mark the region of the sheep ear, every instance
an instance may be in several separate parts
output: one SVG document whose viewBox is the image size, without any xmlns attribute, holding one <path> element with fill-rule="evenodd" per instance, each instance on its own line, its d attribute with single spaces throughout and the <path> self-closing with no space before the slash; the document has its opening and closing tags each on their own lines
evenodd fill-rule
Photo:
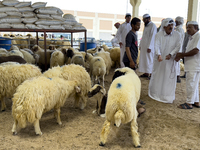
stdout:
<svg viewBox="0 0 200 150">
<path fill-rule="evenodd" d="M 79 93 L 81 92 L 81 90 L 79 86 L 75 86 L 76 92 Z"/>
</svg>

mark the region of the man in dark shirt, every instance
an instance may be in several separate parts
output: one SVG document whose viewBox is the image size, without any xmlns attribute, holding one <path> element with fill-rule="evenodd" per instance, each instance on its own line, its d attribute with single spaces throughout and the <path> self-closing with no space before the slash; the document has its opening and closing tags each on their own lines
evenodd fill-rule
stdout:
<svg viewBox="0 0 200 150">
<path fill-rule="evenodd" d="M 130 30 L 126 37 L 126 49 L 123 60 L 125 66 L 131 68 L 135 70 L 137 57 L 138 57 L 138 47 L 136 31 L 138 31 L 140 29 L 141 21 L 140 19 L 135 17 L 131 20 L 131 24 L 132 30 Z"/>
</svg>

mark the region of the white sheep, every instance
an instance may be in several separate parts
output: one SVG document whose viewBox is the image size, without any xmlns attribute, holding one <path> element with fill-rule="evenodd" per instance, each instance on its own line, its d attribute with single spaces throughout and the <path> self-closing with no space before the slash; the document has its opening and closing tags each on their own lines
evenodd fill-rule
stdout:
<svg viewBox="0 0 200 150">
<path fill-rule="evenodd" d="M 95 99 L 97 99 L 97 103 L 96 110 L 93 111 L 93 113 L 96 113 L 102 117 L 105 117 L 105 109 L 107 101 L 107 97 L 105 88 L 102 86 L 98 84 L 95 84 L 90 90 L 88 93 L 88 96 L 89 98 L 95 96 Z"/>
<path fill-rule="evenodd" d="M 50 78 L 57 77 L 64 78 L 62 79 L 69 80 L 76 80 L 80 86 L 81 90 L 81 93 L 76 93 L 78 94 L 74 95 L 75 98 L 74 107 L 78 107 L 80 99 L 82 100 L 82 102 L 80 108 L 83 109 L 86 105 L 88 97 L 88 92 L 91 88 L 91 80 L 89 75 L 86 70 L 82 66 L 73 64 L 69 64 L 71 65 L 65 65 L 61 67 L 54 67 L 51 69 L 50 69 L 43 73 L 43 75 Z"/>
<path fill-rule="evenodd" d="M 56 51 L 52 53 L 50 60 L 50 68 L 57 66 L 63 66 L 65 62 L 65 58 L 64 54 L 60 51 L 56 50 Z"/>
<path fill-rule="evenodd" d="M 116 69 L 115 73 L 119 73 L 118 72 L 122 73 L 122 76 L 115 78 L 112 83 L 110 87 L 108 92 L 108 96 L 106 108 L 106 120 L 103 126 L 100 138 L 101 138 L 100 146 L 104 146 L 107 140 L 107 137 L 109 133 L 110 129 L 110 125 L 115 125 L 113 126 L 119 127 L 122 123 L 125 124 L 131 122 L 131 131 L 133 139 L 134 146 L 136 147 L 140 147 L 140 144 L 139 135 L 137 131 L 138 129 L 137 122 L 137 118 L 138 114 L 136 106 L 137 106 L 137 102 L 139 101 L 141 88 L 141 83 L 139 78 L 133 70 L 127 67 L 123 67 L 125 68 Z"/>
<path fill-rule="evenodd" d="M 104 50 L 110 53 L 111 60 L 113 61 L 112 66 L 119 67 L 120 67 L 120 48 L 119 47 L 115 47 L 110 49 L 106 46 L 108 45 L 104 45 L 102 46 Z"/>
<path fill-rule="evenodd" d="M 110 57 L 110 53 L 108 52 L 100 52 L 96 53 L 92 56 L 97 57 L 102 57 L 104 60 L 106 67 L 106 75 L 108 75 L 112 65 L 112 61 Z"/>
<path fill-rule="evenodd" d="M 55 117 L 57 118 L 57 122 L 60 126 L 62 123 L 60 117 L 60 107 L 62 107 L 69 96 L 74 93 L 80 93 L 80 89 L 78 86 L 76 81 L 67 81 L 61 78 L 56 77 L 52 78 L 42 77 L 43 76 L 39 77 L 38 77 L 27 80 L 20 85 L 17 89 L 12 100 L 13 100 L 12 110 L 12 114 L 14 119 L 14 122 L 12 130 L 13 134 L 17 134 L 17 126 L 18 124 L 21 128 L 25 128 L 27 124 L 27 122 L 34 124 L 35 132 L 38 135 L 42 135 L 39 124 L 39 121 L 44 113 L 51 110 L 52 109 L 54 109 Z"/>
<path fill-rule="evenodd" d="M 19 51 L 23 54 L 24 58 L 25 61 L 30 64 L 35 64 L 36 62 L 36 61 L 33 55 L 32 55 L 28 52 L 22 49 Z"/>
<path fill-rule="evenodd" d="M 8 52 L 7 56 L 19 56 L 23 58 L 24 58 L 24 57 L 23 53 L 18 50 L 12 50 Z"/>
<path fill-rule="evenodd" d="M 103 58 L 99 57 L 93 57 L 90 63 L 90 72 L 91 78 L 93 82 L 93 86 L 95 84 L 95 80 L 96 82 L 97 80 L 100 85 L 100 81 L 99 78 L 102 79 L 102 85 L 104 88 L 104 78 L 106 73 L 106 69 L 105 60 L 104 62 Z"/>
<path fill-rule="evenodd" d="M 75 53 L 72 58 L 70 63 L 79 65 L 85 67 L 85 63 L 83 55 L 80 53 Z"/>
<path fill-rule="evenodd" d="M 15 92 L 17 87 L 23 82 L 29 78 L 42 75 L 41 74 L 41 72 L 39 68 L 33 65 L 29 64 L 25 64 L 21 65 L 17 64 L 16 65 L 12 65 L 0 66 L 0 94 L 1 106 L 1 110 L 4 111 L 6 107 L 5 103 L 4 98 L 11 98 Z"/>
</svg>

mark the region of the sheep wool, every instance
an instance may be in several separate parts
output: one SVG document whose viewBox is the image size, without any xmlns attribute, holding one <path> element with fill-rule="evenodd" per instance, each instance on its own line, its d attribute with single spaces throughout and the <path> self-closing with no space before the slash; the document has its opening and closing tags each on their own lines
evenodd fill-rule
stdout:
<svg viewBox="0 0 200 150">
<path fill-rule="evenodd" d="M 34 55 L 32 55 L 28 52 L 24 50 L 20 50 L 21 53 L 23 54 L 24 58 L 25 61 L 30 64 L 35 64 L 36 62 L 34 57 L 32 56 Z"/>
<path fill-rule="evenodd" d="M 131 130 L 133 138 L 133 142 L 135 146 L 136 147 L 140 147 L 139 136 L 138 132 L 137 131 L 138 127 L 137 126 L 137 119 L 138 113 L 136 107 L 140 97 L 141 85 L 140 79 L 139 78 L 133 70 L 127 67 L 122 68 L 115 70 L 117 71 L 124 72 L 125 74 L 121 76 L 114 79 L 110 87 L 108 92 L 108 96 L 106 108 L 106 120 L 103 126 L 103 128 L 101 134 L 101 141 L 100 145 L 103 146 L 105 145 L 110 129 L 110 124 L 114 124 L 117 128 L 118 127 L 122 124 L 126 124 L 131 121 Z"/>
<path fill-rule="evenodd" d="M 15 93 L 13 98 L 12 115 L 14 119 L 14 123 L 12 131 L 15 135 L 17 131 L 17 126 L 18 124 L 21 128 L 25 128 L 27 124 L 27 122 L 32 123 L 34 124 L 35 132 L 36 134 L 41 135 L 42 135 L 39 124 L 39 120 L 41 119 L 43 113 L 44 113 L 53 109 L 55 110 L 55 115 L 57 119 L 58 124 L 62 124 L 60 117 L 60 109 L 64 104 L 67 98 L 72 94 L 76 92 L 80 92 L 80 88 L 78 86 L 76 81 L 67 81 L 61 78 L 56 77 L 52 78 L 49 78 L 42 76 L 38 77 L 37 77 L 27 80 L 20 85 L 17 89 Z"/>
<path fill-rule="evenodd" d="M 64 65 L 65 57 L 64 59 L 64 54 L 60 51 L 56 51 L 52 53 L 50 60 L 50 68 L 57 66 L 63 66 Z"/>
<path fill-rule="evenodd" d="M 86 105 L 88 97 L 87 95 L 91 87 L 91 80 L 89 75 L 87 71 L 82 66 L 73 64 L 69 64 L 71 65 L 65 65 L 61 67 L 54 67 L 51 69 L 50 69 L 43 73 L 44 76 L 51 78 L 59 76 L 59 77 L 64 79 L 67 80 L 76 80 L 78 83 L 81 89 L 81 91 L 80 93 L 76 93 L 75 98 L 74 107 L 78 107 L 79 103 L 79 99 L 83 100 L 82 101 L 80 108 L 83 109 Z"/>
<path fill-rule="evenodd" d="M 0 94 L 1 106 L 1 110 L 4 111 L 6 107 L 4 100 L 4 98 L 11 98 L 15 92 L 17 87 L 22 83 L 29 78 L 30 78 L 42 75 L 41 74 L 41 72 L 39 68 L 33 65 L 29 64 L 25 64 L 21 65 L 17 64 L 16 65 L 12 65 L 0 66 L 0 77 L 1 75 L 0 82 Z"/>
</svg>

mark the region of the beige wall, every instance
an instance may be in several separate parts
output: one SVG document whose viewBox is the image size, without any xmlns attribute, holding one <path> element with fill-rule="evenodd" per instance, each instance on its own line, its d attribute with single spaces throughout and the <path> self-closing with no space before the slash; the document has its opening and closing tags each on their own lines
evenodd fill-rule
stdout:
<svg viewBox="0 0 200 150">
<path fill-rule="evenodd" d="M 90 17 L 95 17 L 95 13 L 91 12 L 87 12 L 77 11 L 77 16 L 81 16 Z"/>
<path fill-rule="evenodd" d="M 85 28 L 88 29 L 93 29 L 93 19 L 79 19 L 79 23 L 82 23 Z"/>
<path fill-rule="evenodd" d="M 114 18 L 114 14 L 108 14 L 102 13 L 98 13 L 98 17 L 101 18 L 112 18 L 110 19 Z"/>
<path fill-rule="evenodd" d="M 112 30 L 113 23 L 111 22 L 113 21 L 101 20 L 99 21 L 100 25 L 100 28 L 98 29 L 103 30 Z"/>
</svg>

